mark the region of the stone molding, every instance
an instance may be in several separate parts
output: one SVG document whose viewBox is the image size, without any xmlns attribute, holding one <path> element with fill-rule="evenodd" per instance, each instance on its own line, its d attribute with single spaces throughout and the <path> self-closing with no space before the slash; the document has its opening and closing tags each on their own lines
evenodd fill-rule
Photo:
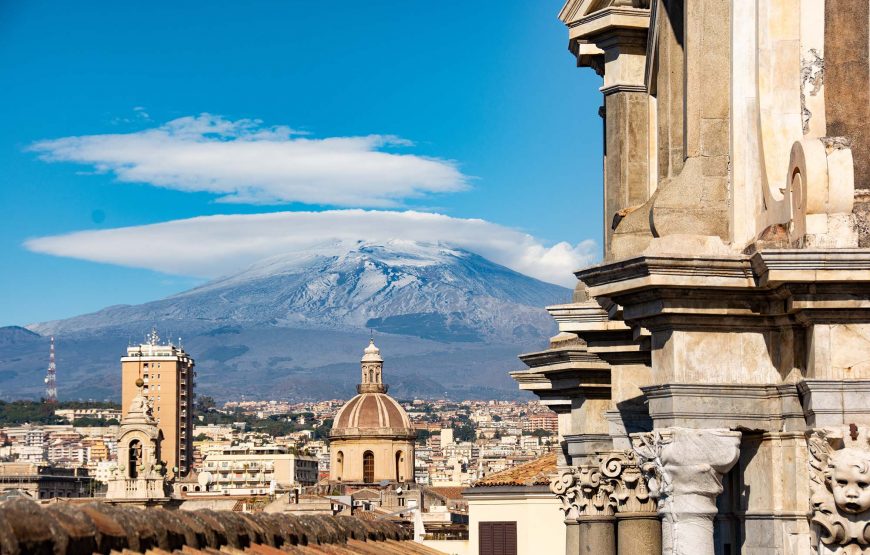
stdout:
<svg viewBox="0 0 870 555">
<path fill-rule="evenodd" d="M 651 495 L 657 499 L 658 512 L 662 519 L 663 555 L 714 555 L 713 534 L 713 521 L 717 513 L 716 498 L 723 491 L 722 478 L 738 460 L 741 433 L 725 429 L 704 429 L 671 428 L 632 435 L 634 451 L 641 462 L 641 468 L 647 477 Z"/>
<path fill-rule="evenodd" d="M 613 94 L 626 92 L 631 93 L 646 93 L 646 86 L 632 83 L 615 83 L 611 85 L 599 88 L 599 91 L 605 96 Z"/>
<path fill-rule="evenodd" d="M 680 426 L 695 428 L 741 427 L 772 432 L 804 430 L 804 419 L 797 388 L 791 384 L 768 385 L 738 384 L 669 383 L 660 385 L 641 387 L 649 406 L 649 414 L 657 428 Z"/>
<path fill-rule="evenodd" d="M 672 248 L 663 244 L 661 251 L 588 268 L 577 272 L 576 276 L 588 286 L 592 295 L 605 297 L 622 307 L 621 319 L 632 328 L 645 328 L 653 332 L 677 329 L 708 330 L 777 330 L 789 327 L 836 322 L 870 322 L 870 305 L 864 301 L 870 287 L 870 251 L 863 249 L 814 250 L 810 249 L 782 249 L 757 251 L 751 254 L 721 253 L 715 256 L 692 256 L 665 253 Z"/>
<path fill-rule="evenodd" d="M 815 429 L 807 432 L 808 459 L 810 480 L 810 501 L 811 509 L 810 522 L 813 528 L 813 546 L 820 553 L 856 555 L 870 552 L 870 444 L 866 428 L 861 430 L 853 424 L 849 427 Z"/>
<path fill-rule="evenodd" d="M 569 412 L 571 407 L 571 399 L 580 396 L 589 399 L 609 399 L 611 392 L 611 366 L 589 351 L 579 340 L 575 342 L 568 342 L 563 346 L 552 348 L 542 351 L 520 355 L 520 359 L 530 368 L 509 373 L 518 384 L 521 390 L 531 391 L 541 398 L 542 402 L 557 412 Z"/>
<path fill-rule="evenodd" d="M 798 383 L 797 387 L 801 400 L 807 425 L 813 427 L 843 426 L 852 423 L 870 425 L 870 416 L 867 409 L 870 404 L 870 380 L 825 380 L 807 379 Z"/>
</svg>

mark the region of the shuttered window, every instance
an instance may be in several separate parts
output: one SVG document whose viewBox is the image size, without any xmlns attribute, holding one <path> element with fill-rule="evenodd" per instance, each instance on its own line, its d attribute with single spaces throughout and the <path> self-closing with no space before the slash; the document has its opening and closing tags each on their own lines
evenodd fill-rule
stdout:
<svg viewBox="0 0 870 555">
<path fill-rule="evenodd" d="M 516 522 L 479 522 L 479 555 L 517 555 L 517 535 Z"/>
<path fill-rule="evenodd" d="M 374 482 L 374 454 L 370 451 L 366 451 L 363 456 L 363 482 L 370 483 Z"/>
</svg>

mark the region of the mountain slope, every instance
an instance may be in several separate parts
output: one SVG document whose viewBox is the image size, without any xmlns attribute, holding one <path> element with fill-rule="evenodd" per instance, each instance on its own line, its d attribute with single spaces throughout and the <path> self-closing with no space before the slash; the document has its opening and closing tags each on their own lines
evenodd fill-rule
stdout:
<svg viewBox="0 0 870 555">
<path fill-rule="evenodd" d="M 85 316 L 30 326 L 32 330 L 44 335 L 103 329 L 109 327 L 148 327 L 153 323 L 174 328 L 174 322 L 186 322 L 195 329 L 214 323 L 345 330 L 371 327 L 385 332 L 447 340 L 507 340 L 517 337 L 540 336 L 541 330 L 550 329 L 550 320 L 540 307 L 565 301 L 569 294 L 566 289 L 524 276 L 469 252 L 445 246 L 404 241 L 393 241 L 385 244 L 330 244 L 311 251 L 270 258 L 238 274 L 217 280 L 175 296 L 137 306 L 116 306 Z"/>
<path fill-rule="evenodd" d="M 372 328 L 387 359 L 386 375 L 398 395 L 469 397 L 516 397 L 517 389 L 505 373 L 515 367 L 516 355 L 526 348 L 538 348 L 556 329 L 542 306 L 569 300 L 569 290 L 535 280 L 466 251 L 439 244 L 393 241 L 385 243 L 328 243 L 315 249 L 267 259 L 236 275 L 224 277 L 175 296 L 137 306 L 114 306 L 88 315 L 28 326 L 35 333 L 58 336 L 60 397 L 115 397 L 119 357 L 130 340 L 137 341 L 154 325 L 168 336 L 184 338 L 184 346 L 198 362 L 198 391 L 222 398 L 241 395 L 302 398 L 349 396 L 357 379 L 359 353 Z M 48 348 L 31 338 L 12 349 L 5 349 L 0 337 L 0 399 L 17 391 L 30 397 L 39 395 L 39 383 L 29 377 L 41 378 Z M 2 375 L 18 377 L 4 383 Z"/>
</svg>

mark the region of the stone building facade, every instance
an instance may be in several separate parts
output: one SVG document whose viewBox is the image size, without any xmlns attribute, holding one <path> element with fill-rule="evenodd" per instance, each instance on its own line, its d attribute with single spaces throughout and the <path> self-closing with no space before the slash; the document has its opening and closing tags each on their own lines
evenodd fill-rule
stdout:
<svg viewBox="0 0 870 555">
<path fill-rule="evenodd" d="M 136 381 L 139 392 L 131 401 L 121 423 L 118 439 L 118 462 L 110 470 L 106 498 L 113 501 L 151 504 L 166 500 L 167 496 L 165 479 L 166 471 L 165 463 L 162 459 L 162 433 L 153 415 L 153 409 L 144 393 L 144 382 L 141 378 Z"/>
<path fill-rule="evenodd" d="M 868 0 L 569 0 L 559 15 L 569 30 L 569 48 L 579 66 L 591 68 L 602 77 L 604 136 L 604 261 L 579 271 L 574 302 L 548 308 L 561 330 L 546 350 L 520 356 L 529 369 L 512 373 L 522 389 L 534 392 L 560 416 L 559 476 L 550 485 L 563 504 L 569 554 L 795 554 L 870 553 L 870 248 L 870 195 L 870 85 Z"/>
<path fill-rule="evenodd" d="M 395 483 L 414 482 L 414 449 L 416 434 L 404 409 L 387 394 L 388 387 L 382 380 L 383 360 L 377 347 L 371 341 L 361 361 L 361 382 L 357 387 L 358 394 L 344 405 L 336 415 L 330 435 L 330 480 L 348 483 L 376 483 L 384 481 Z"/>
</svg>

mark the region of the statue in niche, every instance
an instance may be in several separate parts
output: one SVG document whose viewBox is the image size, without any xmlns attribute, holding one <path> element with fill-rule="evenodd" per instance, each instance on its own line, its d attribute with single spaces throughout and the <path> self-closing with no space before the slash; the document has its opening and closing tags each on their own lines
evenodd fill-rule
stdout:
<svg viewBox="0 0 870 555">
<path fill-rule="evenodd" d="M 870 446 L 866 438 L 859 441 L 856 435 L 847 443 L 841 430 L 814 430 L 808 439 L 812 514 L 811 521 L 815 537 L 814 543 L 817 547 L 819 554 L 870 555 Z"/>
</svg>

